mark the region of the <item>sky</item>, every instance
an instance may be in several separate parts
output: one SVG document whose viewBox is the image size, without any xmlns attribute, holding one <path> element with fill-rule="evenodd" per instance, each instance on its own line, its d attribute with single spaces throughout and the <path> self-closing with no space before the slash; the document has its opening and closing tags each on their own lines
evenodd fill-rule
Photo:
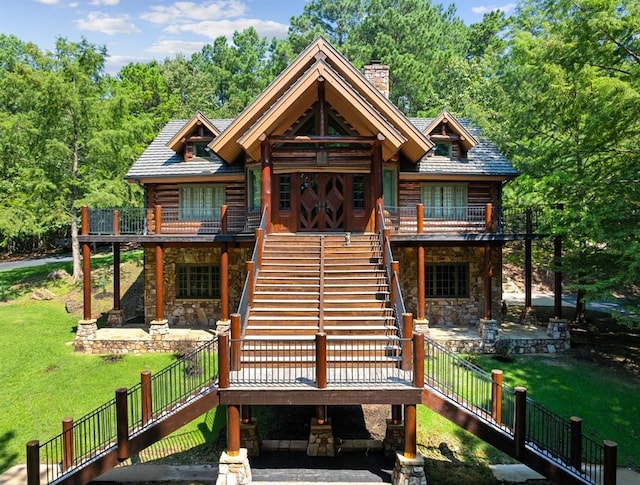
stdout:
<svg viewBox="0 0 640 485">
<path fill-rule="evenodd" d="M 129 62 L 147 62 L 153 59 L 162 60 L 180 53 L 188 56 L 221 35 L 229 37 L 235 32 L 253 26 L 261 36 L 285 38 L 290 18 L 301 14 L 307 0 L 73 0 L 0 0 L 0 33 L 14 35 L 23 41 L 31 41 L 44 50 L 54 49 L 56 37 L 64 37 L 71 41 L 78 41 L 84 38 L 93 44 L 106 46 L 109 54 L 106 71 L 113 74 Z M 483 14 L 495 9 L 503 9 L 507 14 L 512 12 L 516 5 L 509 0 L 433 0 L 433 3 L 455 4 L 458 15 L 468 24 L 481 21 Z"/>
</svg>

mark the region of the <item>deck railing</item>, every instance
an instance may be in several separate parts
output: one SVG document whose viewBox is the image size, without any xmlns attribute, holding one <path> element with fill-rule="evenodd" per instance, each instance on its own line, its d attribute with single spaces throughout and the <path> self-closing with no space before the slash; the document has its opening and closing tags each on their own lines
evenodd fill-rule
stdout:
<svg viewBox="0 0 640 485">
<path fill-rule="evenodd" d="M 515 458 L 522 458 L 526 446 L 588 483 L 610 485 L 615 484 L 615 444 L 606 441 L 602 445 L 583 435 L 579 419 L 565 420 L 526 396 L 526 388 L 512 388 L 503 384 L 499 371 L 488 373 L 430 339 L 425 339 L 425 385 L 437 391 L 473 414 L 498 427 L 514 438 Z"/>
<path fill-rule="evenodd" d="M 389 284 L 391 304 L 393 308 L 398 335 L 402 337 L 411 337 L 403 335 L 403 331 L 401 323 L 403 316 L 406 312 L 400 284 L 399 271 L 399 263 L 394 259 L 390 243 L 390 231 L 386 224 L 386 218 L 384 215 L 384 211 L 381 206 L 378 206 L 376 216 L 378 220 L 379 234 L 383 264 L 386 270 Z"/>
<path fill-rule="evenodd" d="M 40 484 L 40 469 L 44 467 L 46 483 L 57 482 L 118 448 L 118 458 L 126 457 L 128 439 L 143 431 L 148 424 L 163 419 L 187 404 L 194 398 L 213 387 L 218 376 L 217 339 L 213 339 L 188 353 L 153 376 L 148 372 L 142 372 L 140 383 L 129 389 L 118 389 L 114 398 L 76 421 L 68 417 L 63 420 L 61 433 L 43 444 L 33 440 L 27 444 L 28 485 Z"/>
</svg>

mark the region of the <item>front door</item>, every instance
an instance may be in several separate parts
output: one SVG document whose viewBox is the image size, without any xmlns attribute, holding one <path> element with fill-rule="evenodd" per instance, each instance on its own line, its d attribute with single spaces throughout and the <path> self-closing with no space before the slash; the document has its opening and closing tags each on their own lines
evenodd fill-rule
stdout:
<svg viewBox="0 0 640 485">
<path fill-rule="evenodd" d="M 344 193 L 345 189 L 345 175 L 341 174 L 304 172 L 299 174 L 300 194 L 299 231 L 339 231 L 345 229 Z"/>
</svg>

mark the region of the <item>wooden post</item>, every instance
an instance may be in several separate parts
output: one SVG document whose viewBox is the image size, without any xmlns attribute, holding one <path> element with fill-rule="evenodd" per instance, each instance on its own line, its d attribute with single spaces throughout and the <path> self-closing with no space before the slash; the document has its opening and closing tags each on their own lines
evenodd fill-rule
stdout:
<svg viewBox="0 0 640 485">
<path fill-rule="evenodd" d="M 526 436 L 526 407 L 527 391 L 525 387 L 515 387 L 515 405 L 514 428 L 514 457 L 517 459 L 521 459 L 524 455 Z"/>
<path fill-rule="evenodd" d="M 417 421 L 416 404 L 406 404 L 404 408 L 404 457 L 411 459 L 416 458 L 417 454 L 417 446 L 416 435 Z"/>
<path fill-rule="evenodd" d="M 40 465 L 39 440 L 32 440 L 27 443 L 26 448 L 26 461 L 27 481 L 27 485 L 40 485 Z"/>
<path fill-rule="evenodd" d="M 487 203 L 485 207 L 485 228 L 486 232 L 492 232 L 493 228 L 493 206 L 491 203 Z"/>
<path fill-rule="evenodd" d="M 230 384 L 230 373 L 229 338 L 229 333 L 220 333 L 218 336 L 218 360 L 219 388 L 224 389 L 228 388 Z"/>
<path fill-rule="evenodd" d="M 424 362 L 425 358 L 424 345 L 424 333 L 413 333 L 413 365 L 414 379 L 413 386 L 419 388 L 424 388 Z"/>
<path fill-rule="evenodd" d="M 62 420 L 63 440 L 63 446 L 62 469 L 63 472 L 69 469 L 73 466 L 74 456 L 74 445 L 73 422 L 73 418 L 67 417 Z"/>
<path fill-rule="evenodd" d="M 425 282 L 425 248 L 421 244 L 417 249 L 417 315 L 417 319 L 424 320 L 425 316 L 425 301 L 426 295 Z"/>
<path fill-rule="evenodd" d="M 115 392 L 116 416 L 117 440 L 117 457 L 119 461 L 123 461 L 129 458 L 129 441 L 128 418 L 127 388 L 118 388 Z"/>
<path fill-rule="evenodd" d="M 263 134 L 261 138 L 262 143 L 261 148 L 262 163 L 261 168 L 261 208 L 267 208 L 265 215 L 265 227 L 268 235 L 271 231 L 271 206 L 272 174 L 271 151 L 271 147 L 266 138 Z"/>
<path fill-rule="evenodd" d="M 164 290 L 163 271 L 164 251 L 162 243 L 157 243 L 155 247 L 155 278 L 156 288 L 155 311 L 155 320 L 159 322 L 163 319 L 164 313 Z"/>
<path fill-rule="evenodd" d="M 255 230 L 255 236 L 257 244 L 257 264 L 259 270 L 262 267 L 263 253 L 263 231 L 260 227 Z"/>
<path fill-rule="evenodd" d="M 114 290 L 113 301 L 113 310 L 121 310 L 121 279 L 120 264 L 121 260 L 120 247 L 120 242 L 113 242 L 113 256 L 114 260 L 113 265 L 113 286 Z"/>
<path fill-rule="evenodd" d="M 616 473 L 617 475 L 617 443 L 609 440 L 604 440 L 604 470 L 603 475 L 604 481 L 604 485 L 615 485 L 617 480 Z"/>
<path fill-rule="evenodd" d="M 316 334 L 315 344 L 316 342 L 316 384 L 318 388 L 326 388 L 327 384 L 327 344 L 327 335 L 320 332 Z"/>
<path fill-rule="evenodd" d="M 229 319 L 229 260 L 228 243 L 223 243 L 221 250 L 221 261 L 220 265 L 221 279 L 220 295 L 221 303 L 221 320 L 226 321 Z"/>
<path fill-rule="evenodd" d="M 372 175 L 373 181 L 373 188 L 374 206 L 382 211 L 384 209 L 383 186 L 383 170 L 382 165 L 383 161 L 381 140 L 374 143 L 373 150 Z M 376 233 L 379 233 L 381 229 L 380 224 L 380 219 L 385 214 L 381 212 L 380 217 L 375 217 L 374 228 Z"/>
<path fill-rule="evenodd" d="M 531 235 L 533 231 L 532 222 L 532 210 L 530 207 L 526 209 L 526 228 L 525 251 L 525 309 L 532 309 L 532 244 Z"/>
<path fill-rule="evenodd" d="M 392 424 L 397 425 L 401 423 L 402 421 L 402 405 L 399 405 L 395 404 L 391 406 L 391 420 Z"/>
<path fill-rule="evenodd" d="M 242 405 L 241 408 L 241 423 L 244 424 L 249 424 L 251 421 L 251 405 Z"/>
<path fill-rule="evenodd" d="M 241 367 L 241 315 L 234 312 L 231 316 L 230 330 L 231 332 L 231 371 L 239 371 Z"/>
<path fill-rule="evenodd" d="M 484 250 L 484 319 L 489 320 L 492 318 L 492 278 L 493 274 L 491 245 L 487 243 Z"/>
<path fill-rule="evenodd" d="M 81 210 L 81 235 L 85 236 L 89 234 L 89 222 L 90 224 L 89 215 L 89 210 L 87 206 L 83 206 Z"/>
<path fill-rule="evenodd" d="M 228 210 L 227 212 L 228 206 L 224 203 L 221 207 L 221 234 L 227 234 L 228 230 Z"/>
<path fill-rule="evenodd" d="M 120 215 L 119 210 L 115 209 L 113 213 L 113 232 L 116 236 L 120 235 Z"/>
<path fill-rule="evenodd" d="M 141 374 L 141 395 L 142 417 L 142 422 L 143 426 L 150 422 L 152 418 L 153 412 L 152 390 L 151 375 L 151 371 L 142 371 Z"/>
<path fill-rule="evenodd" d="M 319 404 L 321 405 L 316 405 L 316 416 L 317 424 L 321 425 L 326 423 L 327 408 L 326 405 Z"/>
<path fill-rule="evenodd" d="M 391 285 L 391 307 L 395 307 L 398 295 L 397 294 L 396 283 L 399 276 L 399 261 L 391 261 L 391 273 L 390 277 Z"/>
<path fill-rule="evenodd" d="M 570 419 L 570 465 L 579 471 L 582 469 L 582 419 L 578 417 L 572 416 Z"/>
<path fill-rule="evenodd" d="M 413 317 L 411 313 L 404 313 L 402 316 L 402 353 L 401 370 L 411 370 L 413 362 Z"/>
<path fill-rule="evenodd" d="M 560 236 L 556 236 L 554 239 L 554 316 L 557 320 L 562 318 L 562 273 L 561 269 L 562 261 L 562 241 Z"/>
<path fill-rule="evenodd" d="M 417 233 L 419 234 L 423 234 L 424 232 L 424 206 L 422 203 L 418 203 L 416 207 L 417 227 Z"/>
<path fill-rule="evenodd" d="M 155 234 L 158 235 L 162 233 L 162 208 L 160 205 L 156 205 L 155 208 L 154 219 L 155 217 Z"/>
<path fill-rule="evenodd" d="M 85 242 L 82 244 L 83 264 L 83 320 L 88 321 L 92 319 L 91 298 L 91 253 L 89 244 Z"/>
<path fill-rule="evenodd" d="M 492 397 L 491 395 L 492 403 L 492 412 L 491 412 L 493 421 L 498 425 L 501 425 L 502 421 L 502 394 L 503 374 L 502 370 L 495 369 L 491 371 L 492 381 Z"/>
<path fill-rule="evenodd" d="M 230 456 L 238 456 L 240 452 L 240 414 L 239 405 L 228 404 L 227 407 L 227 454 Z"/>
<path fill-rule="evenodd" d="M 254 272 L 255 270 L 255 266 L 253 261 L 246 261 L 246 270 L 249 277 L 249 293 L 248 295 L 249 305 L 253 305 L 254 293 L 254 286 L 255 276 Z"/>
</svg>

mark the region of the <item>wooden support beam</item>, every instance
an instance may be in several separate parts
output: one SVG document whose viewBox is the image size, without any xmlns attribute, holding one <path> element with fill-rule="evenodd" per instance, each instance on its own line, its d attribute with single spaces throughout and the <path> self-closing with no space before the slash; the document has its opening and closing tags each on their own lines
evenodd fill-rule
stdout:
<svg viewBox="0 0 640 485">
<path fill-rule="evenodd" d="M 27 485 L 40 485 L 40 455 L 39 451 L 40 447 L 38 439 L 27 442 L 26 449 L 26 457 Z"/>
<path fill-rule="evenodd" d="M 378 141 L 384 141 L 384 135 L 381 140 L 379 136 L 339 136 L 327 135 L 323 136 L 305 135 L 301 136 L 270 136 L 264 139 L 271 144 L 287 143 L 288 144 L 320 144 L 325 143 L 372 144 Z"/>
<path fill-rule="evenodd" d="M 404 410 L 404 457 L 412 459 L 417 457 L 417 442 L 416 438 L 417 422 L 416 404 L 406 404 Z"/>
<path fill-rule="evenodd" d="M 485 228 L 486 232 L 493 232 L 493 206 L 491 203 L 487 203 L 485 207 Z"/>
<path fill-rule="evenodd" d="M 141 404 L 142 422 L 143 426 L 147 424 L 151 421 L 153 414 L 153 399 L 151 375 L 151 371 L 143 371 L 140 378 L 141 386 Z"/>
<path fill-rule="evenodd" d="M 228 244 L 224 243 L 221 248 L 220 275 L 220 282 L 221 316 L 220 315 L 221 320 L 225 321 L 229 319 L 229 259 Z"/>
<path fill-rule="evenodd" d="M 383 160 L 382 149 L 382 145 L 380 141 L 376 141 L 373 147 L 372 176 L 373 188 L 372 192 L 374 201 L 374 207 L 379 207 L 384 208 L 383 185 L 383 170 L 382 166 Z M 375 217 L 375 232 L 379 233 L 381 228 L 379 227 L 380 223 L 380 217 Z"/>
<path fill-rule="evenodd" d="M 227 405 L 227 454 L 230 456 L 238 456 L 240 452 L 240 406 L 235 404 Z"/>
<path fill-rule="evenodd" d="M 156 288 L 155 309 L 155 320 L 159 322 L 163 319 L 164 313 L 164 284 L 163 275 L 164 249 L 162 243 L 157 243 L 155 246 L 155 284 Z"/>
<path fill-rule="evenodd" d="M 554 240 L 554 316 L 557 320 L 562 318 L 562 272 L 561 268 L 562 264 L 562 240 L 560 236 L 555 236 L 553 242 Z"/>
<path fill-rule="evenodd" d="M 402 405 L 394 404 L 391 407 L 391 420 L 392 424 L 397 425 L 401 423 L 402 421 Z"/>
<path fill-rule="evenodd" d="M 241 423 L 244 424 L 249 424 L 251 421 L 251 405 L 246 404 L 241 406 Z"/>
<path fill-rule="evenodd" d="M 156 205 L 155 208 L 154 214 L 155 224 L 155 234 L 158 235 L 162 233 L 162 208 L 160 205 Z"/>
<path fill-rule="evenodd" d="M 321 425 L 326 423 L 327 415 L 327 406 L 322 404 L 318 405 L 316 405 L 316 416 L 317 424 Z"/>
<path fill-rule="evenodd" d="M 221 206 L 221 234 L 227 234 L 228 228 L 228 206 L 225 204 Z"/>
<path fill-rule="evenodd" d="M 517 459 L 521 459 L 524 455 L 525 452 L 526 436 L 527 391 L 525 387 L 515 387 L 515 405 L 514 428 L 514 457 Z"/>
<path fill-rule="evenodd" d="M 81 235 L 85 236 L 89 234 L 89 222 L 90 224 L 89 217 L 89 210 L 87 206 L 83 206 L 81 210 Z"/>
<path fill-rule="evenodd" d="M 484 250 L 484 319 L 489 320 L 492 318 L 492 278 L 493 274 L 492 259 L 492 248 L 490 244 L 486 244 Z"/>
<path fill-rule="evenodd" d="M 88 321 L 92 318 L 91 300 L 92 296 L 91 287 L 91 253 L 89 243 L 82 243 L 83 267 L 83 320 Z"/>
<path fill-rule="evenodd" d="M 230 331 L 231 333 L 231 371 L 239 371 L 241 368 L 241 315 L 237 313 L 231 315 Z"/>
<path fill-rule="evenodd" d="M 272 184 L 272 177 L 273 169 L 271 157 L 271 145 L 266 142 L 262 142 L 261 147 L 261 156 L 262 160 L 261 167 L 261 205 L 262 209 L 268 208 L 265 217 L 265 228 L 268 235 L 271 231 L 271 206 Z"/>
<path fill-rule="evenodd" d="M 423 245 L 419 245 L 417 249 L 417 317 L 420 321 L 425 319 L 426 300 L 426 291 L 425 284 L 426 286 L 425 263 L 425 248 Z"/>
<path fill-rule="evenodd" d="M 113 267 L 113 310 L 121 310 L 121 274 L 120 267 L 121 261 L 120 246 L 120 242 L 114 242 L 113 245 L 113 260 L 114 258 Z"/>
<path fill-rule="evenodd" d="M 229 388 L 230 382 L 230 362 L 229 339 L 229 334 L 225 332 L 218 335 L 218 365 L 219 389 L 225 389 Z"/>
<path fill-rule="evenodd" d="M 327 387 L 327 334 L 319 332 L 316 336 L 315 342 L 316 346 L 316 388 L 323 389 Z"/>
</svg>

